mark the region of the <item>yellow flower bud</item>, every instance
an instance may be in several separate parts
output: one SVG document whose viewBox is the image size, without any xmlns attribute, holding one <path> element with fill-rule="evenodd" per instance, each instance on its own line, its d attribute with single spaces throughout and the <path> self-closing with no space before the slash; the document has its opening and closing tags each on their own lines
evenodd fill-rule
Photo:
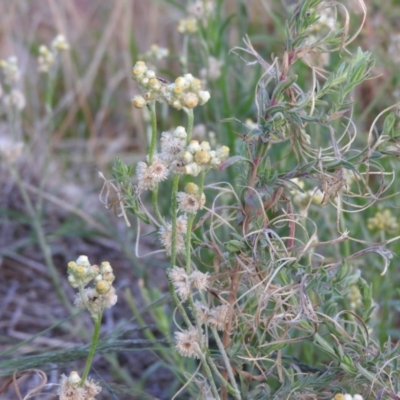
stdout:
<svg viewBox="0 0 400 400">
<path fill-rule="evenodd" d="M 161 86 L 161 85 L 160 81 L 156 78 L 151 78 L 149 81 L 149 87 L 154 90 L 159 90 Z"/>
<path fill-rule="evenodd" d="M 194 157 L 196 162 L 200 165 L 204 165 L 208 164 L 211 158 L 210 154 L 207 152 L 203 150 L 201 150 L 197 152 Z"/>
<path fill-rule="evenodd" d="M 141 109 L 145 107 L 146 105 L 146 101 L 143 96 L 140 95 L 136 95 L 131 101 L 135 108 Z"/>
<path fill-rule="evenodd" d="M 111 284 L 107 281 L 103 280 L 101 280 L 96 283 L 96 289 L 97 293 L 101 294 L 101 295 L 105 294 L 109 292 L 111 288 Z"/>
<path fill-rule="evenodd" d="M 192 182 L 189 182 L 185 187 L 185 193 L 195 195 L 199 193 L 199 186 Z"/>
</svg>

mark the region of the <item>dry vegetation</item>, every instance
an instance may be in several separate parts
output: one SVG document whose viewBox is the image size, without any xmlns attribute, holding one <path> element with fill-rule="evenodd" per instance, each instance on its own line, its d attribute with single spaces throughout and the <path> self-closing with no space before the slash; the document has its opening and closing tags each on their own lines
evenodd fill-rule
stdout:
<svg viewBox="0 0 400 400">
<path fill-rule="evenodd" d="M 2 0 L 0 16 L 0 60 L 14 54 L 18 57 L 22 75 L 21 88 L 26 98 L 26 106 L 18 123 L 24 136 L 25 150 L 18 164 L 24 187 L 33 203 L 43 202 L 41 221 L 56 269 L 62 279 L 60 289 L 71 301 L 75 295 L 66 278 L 66 264 L 80 254 L 86 254 L 94 263 L 109 259 L 114 268 L 119 299 L 117 306 L 106 311 L 102 328 L 102 340 L 91 374 L 104 387 L 99 399 L 168 399 L 179 387 L 173 373 L 162 361 L 150 339 L 153 334 L 162 346 L 167 339 L 154 322 L 154 317 L 165 318 L 162 312 L 152 311 L 152 303 L 166 301 L 162 294 L 169 290 L 164 268 L 169 265 L 162 255 L 139 260 L 135 256 L 135 222 L 131 230 L 98 200 L 103 182 L 98 177 L 98 170 L 107 171 L 116 155 L 133 166 L 146 155 L 147 125 L 141 111 L 133 108 L 129 101 L 138 90 L 131 77 L 133 65 L 152 43 L 169 48 L 171 54 L 179 53 L 182 39 L 175 30 L 180 11 L 167 2 L 138 0 L 95 1 L 83 0 L 60 1 L 52 0 Z M 82 369 L 92 326 L 91 317 L 84 312 L 70 319 L 70 309 L 60 301 L 41 250 L 37 242 L 24 199 L 4 165 L 0 164 L 0 352 L 5 352 L 13 345 L 22 343 L 11 355 L 3 354 L 6 359 L 27 359 L 39 351 L 48 351 L 46 362 L 33 358 L 26 372 L 12 376 L 13 364 L 1 371 L 0 399 L 22 399 L 29 389 L 47 383 L 58 384 L 61 374 Z M 389 10 L 371 3 L 370 7 L 377 11 L 368 16 L 360 41 L 386 62 L 378 61 L 374 71 L 378 78 L 364 83 L 357 93 L 360 131 L 372 122 L 376 109 L 382 110 L 393 102 L 392 89 L 400 80 L 394 63 L 387 59 L 386 24 Z M 61 31 L 68 39 L 72 50 L 62 54 L 55 89 L 51 125 L 43 101 L 46 89 L 46 79 L 35 70 L 39 45 L 49 43 Z M 282 32 L 265 10 L 271 4 L 251 0 L 247 4 L 249 29 L 255 35 L 253 44 L 265 57 L 268 52 L 259 34 L 269 34 L 268 45 L 280 49 L 271 37 Z M 388 302 L 397 300 L 397 295 L 382 295 L 394 289 L 399 280 L 395 277 L 391 283 L 378 283 L 377 301 L 382 303 L 386 318 L 392 318 L 391 329 L 398 328 L 398 314 L 386 308 Z M 166 76 L 179 69 L 179 60 L 172 56 L 158 68 Z M 152 236 L 142 236 L 140 253 L 144 254 L 155 248 Z M 232 28 L 229 32 L 230 47 L 241 42 L 239 30 Z M 4 113 L 0 122 L 0 140 L 10 132 Z M 395 19 L 400 13 L 396 8 L 388 25 L 396 29 Z M 231 1 L 227 1 L 225 13 L 238 11 Z M 171 115 L 160 124 L 166 128 L 177 116 Z M 50 158 L 43 156 L 47 141 L 50 147 Z M 146 321 L 149 325 L 149 332 L 140 328 Z M 49 141 L 45 131 L 51 128 Z"/>
</svg>

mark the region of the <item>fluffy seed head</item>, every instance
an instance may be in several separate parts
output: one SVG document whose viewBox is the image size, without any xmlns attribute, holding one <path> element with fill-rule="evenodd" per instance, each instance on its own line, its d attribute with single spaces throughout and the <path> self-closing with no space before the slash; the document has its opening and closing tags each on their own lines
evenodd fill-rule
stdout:
<svg viewBox="0 0 400 400">
<path fill-rule="evenodd" d="M 198 200 L 199 195 L 197 194 L 194 195 L 183 192 L 179 192 L 177 195 L 178 206 L 180 211 L 190 213 L 196 213 L 198 210 L 203 208 L 206 200 L 204 193 L 202 193 L 201 197 L 201 201 Z"/>
<path fill-rule="evenodd" d="M 208 319 L 207 321 L 209 325 L 214 327 L 219 330 L 225 330 L 226 324 L 228 321 L 230 307 L 227 305 L 222 305 L 209 310 Z"/>
<path fill-rule="evenodd" d="M 210 286 L 209 275 L 208 273 L 203 273 L 200 271 L 195 271 L 190 275 L 190 279 L 193 286 L 198 289 L 199 292 L 203 292 L 207 290 Z"/>
<path fill-rule="evenodd" d="M 189 329 L 179 332 L 175 332 L 176 349 L 179 354 L 185 357 L 190 357 L 199 358 L 200 344 L 200 340 L 197 328 L 193 327 Z"/>
</svg>

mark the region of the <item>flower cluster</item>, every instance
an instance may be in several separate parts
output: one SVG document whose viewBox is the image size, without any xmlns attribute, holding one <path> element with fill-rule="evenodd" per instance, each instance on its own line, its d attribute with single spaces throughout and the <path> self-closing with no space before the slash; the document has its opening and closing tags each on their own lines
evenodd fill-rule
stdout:
<svg viewBox="0 0 400 400">
<path fill-rule="evenodd" d="M 190 74 L 186 74 L 176 79 L 174 83 L 170 84 L 166 84 L 156 77 L 155 73 L 151 68 L 150 70 L 144 61 L 138 61 L 133 68 L 133 78 L 143 89 L 143 94 L 135 96 L 132 100 L 133 105 L 137 108 L 143 108 L 149 101 L 153 100 L 164 101 L 173 107 L 179 110 L 184 108 L 191 109 L 199 105 L 203 105 L 210 99 L 210 93 L 201 89 L 201 81 Z"/>
<path fill-rule="evenodd" d="M 0 137 L 0 159 L 4 158 L 8 163 L 13 164 L 20 156 L 22 152 L 24 144 L 22 141 L 16 141 L 13 139 L 6 137 Z"/>
<path fill-rule="evenodd" d="M 191 327 L 190 329 L 179 332 L 175 332 L 176 349 L 179 354 L 185 357 L 189 357 L 200 358 L 199 353 L 200 355 L 200 340 L 204 340 L 204 338 L 200 338 L 198 330 L 194 327 Z"/>
<path fill-rule="evenodd" d="M 62 375 L 60 385 L 58 392 L 60 400 L 95 400 L 97 394 L 101 393 L 101 387 L 94 381 L 90 379 L 86 379 L 84 384 L 81 388 L 81 379 L 76 371 L 72 371 L 68 377 L 66 375 Z"/>
<path fill-rule="evenodd" d="M 204 141 L 200 143 L 196 140 L 192 140 L 188 145 L 185 152 L 182 155 L 182 160 L 185 165 L 184 172 L 189 175 L 196 176 L 201 172 L 206 169 L 212 167 L 216 168 L 224 161 L 228 158 L 229 154 L 229 149 L 227 146 L 223 146 L 215 150 L 211 150 L 211 147 L 208 141 Z"/>
<path fill-rule="evenodd" d="M 204 292 L 209 288 L 210 284 L 209 277 L 208 273 L 203 273 L 197 270 L 194 271 L 188 276 L 184 269 L 176 266 L 175 266 L 167 271 L 168 276 L 172 283 L 176 292 L 183 301 L 188 299 L 193 288 L 197 289 L 200 292 Z"/>
<path fill-rule="evenodd" d="M 170 49 L 161 47 L 156 44 L 152 44 L 149 50 L 142 57 L 150 60 L 161 60 L 169 55 L 169 50 Z"/>
<path fill-rule="evenodd" d="M 203 20 L 203 23 L 212 15 L 214 11 L 215 5 L 213 0 L 198 0 L 193 3 L 190 3 L 187 8 L 187 10 L 188 14 L 194 17 L 199 20 Z"/>
<path fill-rule="evenodd" d="M 222 331 L 226 329 L 226 324 L 229 319 L 229 313 L 230 309 L 229 305 L 224 304 L 210 309 L 197 300 L 195 304 L 197 314 L 201 323 L 202 324 L 210 326 Z"/>
<path fill-rule="evenodd" d="M 367 225 L 368 229 L 372 230 L 385 231 L 389 233 L 396 232 L 399 228 L 399 224 L 397 220 L 391 213 L 390 209 L 386 209 L 381 212 L 379 210 L 374 217 L 368 219 Z"/>
<path fill-rule="evenodd" d="M 19 81 L 21 77 L 21 73 L 18 64 L 18 59 L 14 56 L 12 56 L 8 58 L 0 61 L 0 67 L 2 71 L 2 75 L 7 89 L 6 93 L 3 97 L 3 102 L 5 106 L 10 108 L 14 108 L 19 111 L 24 110 L 26 103 L 24 94 L 17 87 Z M 3 90 L 0 84 L 0 97 L 2 97 Z"/>
<path fill-rule="evenodd" d="M 91 265 L 87 256 L 82 255 L 75 261 L 68 262 L 68 282 L 75 288 L 79 287 L 80 291 L 77 296 L 74 304 L 80 308 L 86 308 L 89 312 L 94 320 L 97 319 L 104 309 L 112 307 L 117 302 L 117 296 L 114 288 L 112 284 L 115 279 L 112 267 L 109 262 L 102 262 L 101 266 Z M 94 281 L 94 287 L 85 288 L 93 279 Z"/>
<path fill-rule="evenodd" d="M 53 40 L 51 44 L 51 49 L 44 45 L 39 46 L 38 68 L 39 72 L 45 73 L 49 72 L 49 71 L 54 64 L 57 58 L 59 52 L 66 51 L 70 49 L 69 43 L 68 43 L 63 35 L 59 34 Z"/>
<path fill-rule="evenodd" d="M 16 83 L 20 80 L 21 74 L 18 64 L 18 60 L 16 56 L 12 56 L 2 60 L 0 62 L 0 66 L 6 83 L 10 85 Z"/>
<path fill-rule="evenodd" d="M 200 77 L 204 83 L 207 79 L 213 81 L 218 79 L 221 75 L 221 69 L 223 65 L 223 62 L 219 60 L 214 57 L 210 56 L 208 59 L 207 68 L 202 68 L 199 73 Z"/>
<path fill-rule="evenodd" d="M 295 184 L 297 187 L 292 188 L 290 192 L 292 193 L 294 203 L 303 207 L 307 205 L 310 201 L 317 205 L 321 205 L 324 195 L 319 188 L 315 188 L 307 191 L 303 190 L 305 186 L 304 182 L 299 180 L 298 178 L 295 178 L 290 181 Z"/>
<path fill-rule="evenodd" d="M 178 192 L 177 196 L 178 206 L 179 210 L 183 212 L 191 213 L 195 214 L 198 210 L 203 208 L 206 201 L 205 193 L 202 193 L 200 197 L 199 188 L 195 183 L 191 182 L 185 186 L 185 192 Z"/>
<path fill-rule="evenodd" d="M 350 291 L 347 296 L 347 297 L 350 302 L 350 306 L 352 310 L 355 310 L 361 307 L 363 303 L 362 302 L 362 295 L 358 286 L 354 284 L 350 286 Z"/>
<path fill-rule="evenodd" d="M 349 394 L 345 394 L 337 393 L 332 400 L 363 400 L 363 396 L 362 396 L 358 394 L 353 395 L 353 396 Z"/>
<path fill-rule="evenodd" d="M 191 17 L 180 19 L 178 22 L 177 31 L 182 34 L 192 34 L 197 32 L 198 31 L 197 20 L 195 17 L 189 16 Z"/>
</svg>

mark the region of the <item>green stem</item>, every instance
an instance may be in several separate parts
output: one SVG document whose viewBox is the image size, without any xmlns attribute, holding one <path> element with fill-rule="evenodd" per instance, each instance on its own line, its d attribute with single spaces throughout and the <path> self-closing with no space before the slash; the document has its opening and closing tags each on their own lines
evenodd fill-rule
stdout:
<svg viewBox="0 0 400 400">
<path fill-rule="evenodd" d="M 149 151 L 149 165 L 153 164 L 153 159 L 156 147 L 157 137 L 157 121 L 156 116 L 155 101 L 151 101 L 149 104 L 150 108 L 151 122 L 151 130 L 152 128 L 151 135 L 151 139 Z"/>
<path fill-rule="evenodd" d="M 45 122 L 44 143 L 43 147 L 44 151 L 43 171 L 42 172 L 39 187 L 38 197 L 36 205 L 37 213 L 41 219 L 43 216 L 43 195 L 45 184 L 47 180 L 49 169 L 50 160 L 51 144 L 51 134 L 53 130 L 54 125 L 53 110 L 53 101 L 55 85 L 56 71 L 56 63 L 49 73 L 48 76 L 45 95 L 45 110 L 46 118 Z"/>
<path fill-rule="evenodd" d="M 240 391 L 237 385 L 229 359 L 222 342 L 216 329 L 217 328 L 211 328 L 212 331 L 221 355 L 224 361 L 228 374 L 230 381 L 233 387 L 236 392 L 236 396 L 234 393 L 235 399 L 236 397 L 238 400 L 242 400 L 241 399 Z"/>
<path fill-rule="evenodd" d="M 151 127 L 151 139 L 149 151 L 149 166 L 153 163 L 154 154 L 156 150 L 157 136 L 157 120 L 156 115 L 155 100 L 150 103 Z M 160 212 L 158 204 L 158 185 L 152 192 L 152 203 L 154 212 L 159 222 L 166 228 L 166 223 Z"/>
<path fill-rule="evenodd" d="M 203 366 L 211 386 L 212 391 L 216 400 L 220 400 L 220 397 L 213 377 L 212 372 L 208 364 L 208 357 L 206 356 L 202 353 L 201 356 Z"/>
<path fill-rule="evenodd" d="M 189 275 L 191 272 L 191 240 L 193 223 L 196 215 L 197 214 L 193 213 L 189 215 L 187 224 L 186 241 L 186 273 Z M 199 184 L 199 186 L 198 201 L 200 205 L 204 185 L 205 177 L 205 173 L 203 170 L 200 175 Z"/>
<path fill-rule="evenodd" d="M 179 175 L 174 175 L 173 180 L 172 192 L 171 205 L 172 228 L 171 237 L 171 256 L 170 263 L 172 269 L 175 266 L 176 262 L 176 246 L 177 224 L 177 196 L 179 181 Z M 187 326 L 191 327 L 192 325 L 188 316 L 183 306 L 174 289 L 173 285 L 169 280 L 169 290 L 173 299 Z"/>
<path fill-rule="evenodd" d="M 102 312 L 100 312 L 95 320 L 95 324 L 94 329 L 91 346 L 82 377 L 81 381 L 80 386 L 83 387 L 88 376 L 90 369 L 95 353 L 96 348 L 98 343 L 101 324 L 102 316 Z"/>
<path fill-rule="evenodd" d="M 207 352 L 207 360 L 208 364 L 211 368 L 213 372 L 220 380 L 223 385 L 227 387 L 228 392 L 235 396 L 236 398 L 237 393 L 235 389 L 229 384 L 221 374 L 211 357 Z"/>
<path fill-rule="evenodd" d="M 158 205 L 158 185 L 152 192 L 152 203 L 154 212 L 156 217 L 161 224 L 165 227 L 166 227 L 166 223 L 160 212 Z"/>
<path fill-rule="evenodd" d="M 187 139 L 186 143 L 189 144 L 191 140 L 193 131 L 194 121 L 194 116 L 193 109 L 185 109 L 186 112 L 188 117 L 187 135 Z"/>
<path fill-rule="evenodd" d="M 183 74 L 186 74 L 188 72 L 187 69 L 188 53 L 189 39 L 189 35 L 187 34 L 185 34 L 183 38 L 183 44 L 182 55 L 180 59 L 182 68 Z"/>
<path fill-rule="evenodd" d="M 62 282 L 53 261 L 51 251 L 46 241 L 45 235 L 39 217 L 34 208 L 20 177 L 19 173 L 13 165 L 8 164 L 9 170 L 17 185 L 25 204 L 34 230 L 36 234 L 39 245 L 41 249 L 55 289 L 59 299 L 68 309 L 71 313 L 73 310 L 72 305 L 62 289 Z"/>
<path fill-rule="evenodd" d="M 171 261 L 170 259 L 171 268 L 175 266 L 176 262 L 176 246 L 177 224 L 177 215 L 178 211 L 177 206 L 177 195 L 179 183 L 179 175 L 175 174 L 173 178 L 172 190 L 171 205 L 171 221 L 172 225 L 171 240 Z"/>
</svg>

